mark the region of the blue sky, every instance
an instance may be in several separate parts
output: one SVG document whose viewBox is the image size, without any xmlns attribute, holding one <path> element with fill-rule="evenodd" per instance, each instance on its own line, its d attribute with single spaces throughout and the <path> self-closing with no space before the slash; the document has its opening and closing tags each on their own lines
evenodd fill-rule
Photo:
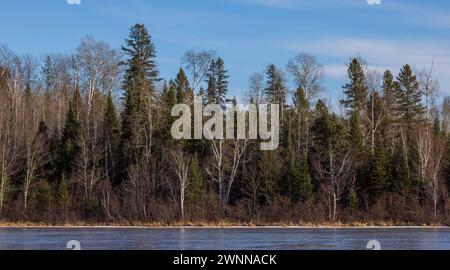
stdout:
<svg viewBox="0 0 450 270">
<path fill-rule="evenodd" d="M 327 77 L 324 83 L 327 89 L 323 97 L 341 96 L 341 86 L 345 81 L 345 64 L 349 58 L 358 54 L 365 58 L 371 68 L 381 71 L 389 67 L 397 73 L 402 64 L 409 63 L 419 69 L 431 66 L 434 61 L 434 76 L 440 80 L 442 91 L 450 95 L 450 1 L 439 0 L 384 0 L 378 5 L 369 5 L 367 0 L 166 0 L 81 0 L 81 4 L 69 5 L 66 0 L 6 0 L 1 3 L 0 30 L 0 43 L 5 44 L 19 54 L 29 53 L 38 57 L 51 52 L 69 53 L 77 47 L 82 37 L 89 35 L 109 43 L 115 48 L 120 48 L 128 34 L 130 26 L 137 22 L 145 23 L 149 28 L 158 51 L 157 58 L 162 77 L 167 78 L 174 77 L 180 65 L 180 58 L 186 50 L 214 49 L 224 60 L 230 75 L 230 93 L 238 96 L 247 88 L 248 76 L 264 69 L 267 64 L 274 63 L 284 68 L 289 60 L 302 50 L 312 53 L 324 64 Z"/>
</svg>

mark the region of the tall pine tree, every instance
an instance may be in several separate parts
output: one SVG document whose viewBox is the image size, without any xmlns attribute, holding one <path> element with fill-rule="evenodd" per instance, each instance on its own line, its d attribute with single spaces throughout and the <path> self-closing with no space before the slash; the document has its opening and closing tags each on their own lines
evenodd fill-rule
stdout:
<svg viewBox="0 0 450 270">
<path fill-rule="evenodd" d="M 69 105 L 69 110 L 67 114 L 61 141 L 61 157 L 60 155 L 62 170 L 62 178 L 67 179 L 72 171 L 74 164 L 76 158 L 79 151 L 79 138 L 81 131 L 81 125 L 79 121 L 79 112 L 81 109 L 81 98 L 78 90 L 75 90 L 73 98 Z"/>
<path fill-rule="evenodd" d="M 184 103 L 187 101 L 191 101 L 192 99 L 192 92 L 190 88 L 190 84 L 186 75 L 183 69 L 181 68 L 180 68 L 175 81 L 176 89 L 177 103 L 182 104 L 180 103 Z"/>
<path fill-rule="evenodd" d="M 347 108 L 353 111 L 361 111 L 365 109 L 367 98 L 367 88 L 363 65 L 362 66 L 361 60 L 355 58 L 351 60 L 348 69 L 348 75 L 350 82 L 343 87 L 346 99 L 341 100 L 341 104 Z"/>
<path fill-rule="evenodd" d="M 417 78 L 413 73 L 412 68 L 408 65 L 404 65 L 397 77 L 397 82 L 395 86 L 396 96 L 398 105 L 397 110 L 402 121 L 410 126 L 418 121 L 422 120 L 425 112 L 425 108 L 422 104 L 422 97 L 423 93 L 421 92 Z"/>
<path fill-rule="evenodd" d="M 267 67 L 266 74 L 267 81 L 266 86 L 264 93 L 268 102 L 275 103 L 280 105 L 281 113 L 281 118 L 284 119 L 284 109 L 286 101 L 287 91 L 284 81 L 283 74 L 275 65 L 272 64 Z"/>
<path fill-rule="evenodd" d="M 152 132 L 150 129 L 151 125 L 152 105 L 154 101 L 155 89 L 155 84 L 159 79 L 159 74 L 155 61 L 156 51 L 147 28 L 142 24 L 137 24 L 131 28 L 130 35 L 122 49 L 127 57 L 125 64 L 126 68 L 123 85 L 125 92 L 122 116 L 122 125 L 121 146 L 124 158 L 129 160 L 138 159 L 143 146 L 147 144 Z"/>
<path fill-rule="evenodd" d="M 207 84 L 208 84 L 206 92 L 207 100 L 208 103 L 218 104 L 225 108 L 226 101 L 226 97 L 228 90 L 228 80 L 229 76 L 226 74 L 228 73 L 224 66 L 224 62 L 220 57 L 216 60 L 212 60 L 210 66 L 208 74 Z"/>
</svg>

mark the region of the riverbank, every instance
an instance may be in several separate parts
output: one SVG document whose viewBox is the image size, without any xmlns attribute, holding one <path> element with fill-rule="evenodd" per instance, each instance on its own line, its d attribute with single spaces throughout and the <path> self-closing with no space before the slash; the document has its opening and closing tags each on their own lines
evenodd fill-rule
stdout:
<svg viewBox="0 0 450 270">
<path fill-rule="evenodd" d="M 206 222 L 194 223 L 190 222 L 162 223 L 155 222 L 151 223 L 91 223 L 87 222 L 71 223 L 45 223 L 23 222 L 0 222 L 0 228 L 450 228 L 450 227 L 440 224 L 435 225 L 425 224 L 394 223 L 382 222 L 371 222 L 363 223 L 359 222 L 345 223 L 335 222 L 337 223 L 322 223 L 318 224 L 310 223 L 275 223 L 267 224 L 245 223 L 222 222 L 212 223 Z"/>
</svg>

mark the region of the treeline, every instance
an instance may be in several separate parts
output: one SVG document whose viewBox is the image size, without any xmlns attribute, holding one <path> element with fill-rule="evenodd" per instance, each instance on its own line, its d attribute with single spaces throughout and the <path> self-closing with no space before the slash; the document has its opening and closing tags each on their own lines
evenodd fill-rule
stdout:
<svg viewBox="0 0 450 270">
<path fill-rule="evenodd" d="M 338 104 L 330 105 L 330 99 L 323 99 L 323 67 L 311 54 L 301 53 L 289 62 L 285 69 L 270 64 L 263 73 L 256 73 L 250 77 L 247 103 L 280 103 L 280 148 L 274 151 L 259 151 L 259 141 L 235 140 L 201 140 L 175 141 L 171 136 L 171 108 L 178 103 L 193 105 L 194 96 L 202 97 L 203 103 L 217 103 L 225 107 L 238 101 L 227 94 L 229 77 L 223 60 L 212 51 L 187 51 L 182 60 L 182 66 L 174 79 L 164 81 L 159 74 L 156 61 L 156 51 L 146 26 L 138 24 L 131 28 L 131 33 L 120 51 L 112 49 L 107 44 L 86 36 L 72 55 L 51 54 L 38 61 L 31 56 L 17 56 L 4 46 L 0 50 L 0 220 L 16 222 L 23 221 L 56 223 L 79 222 L 139 223 L 144 222 L 172 223 L 180 220 L 194 223 L 223 221 L 261 224 L 278 223 L 292 224 L 334 222 L 390 222 L 398 224 L 450 224 L 450 206 L 448 193 L 450 185 L 450 97 L 439 97 L 439 85 L 429 70 L 418 71 L 405 64 L 397 75 L 387 69 L 383 74 L 370 70 L 361 57 L 351 58 L 348 67 L 348 82 L 343 88 L 343 97 Z"/>
</svg>

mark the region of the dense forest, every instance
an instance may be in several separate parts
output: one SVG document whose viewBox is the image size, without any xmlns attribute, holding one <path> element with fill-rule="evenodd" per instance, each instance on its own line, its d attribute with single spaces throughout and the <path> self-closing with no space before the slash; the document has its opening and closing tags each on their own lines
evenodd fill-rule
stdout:
<svg viewBox="0 0 450 270">
<path fill-rule="evenodd" d="M 247 93 L 240 93 L 246 102 L 255 104 L 274 103 L 280 105 L 280 147 L 273 151 L 260 151 L 258 140 L 174 140 L 170 133 L 173 120 L 171 109 L 177 103 L 193 104 L 194 96 L 199 96 L 205 104 L 214 103 L 226 106 L 239 101 L 227 93 L 229 77 L 224 60 L 211 50 L 187 51 L 174 71 L 174 79 L 162 79 L 158 71 L 156 50 L 147 27 L 136 23 L 120 51 L 113 49 L 106 43 L 87 36 L 72 54 L 50 54 L 39 59 L 29 55 L 16 55 L 4 45 L 0 48 L 0 220 L 4 222 L 40 222 L 50 224 L 82 223 L 139 224 L 292 224 L 354 223 L 379 224 L 450 224 L 450 98 L 439 93 L 439 83 L 433 76 L 432 69 L 418 70 L 406 63 L 399 71 L 386 70 L 383 74 L 370 69 L 361 56 L 350 58 L 348 65 L 348 83 L 335 89 L 343 90 L 342 100 L 324 99 L 324 68 L 312 54 L 300 53 L 284 67 L 270 65 L 263 71 L 250 76 Z"/>
</svg>

